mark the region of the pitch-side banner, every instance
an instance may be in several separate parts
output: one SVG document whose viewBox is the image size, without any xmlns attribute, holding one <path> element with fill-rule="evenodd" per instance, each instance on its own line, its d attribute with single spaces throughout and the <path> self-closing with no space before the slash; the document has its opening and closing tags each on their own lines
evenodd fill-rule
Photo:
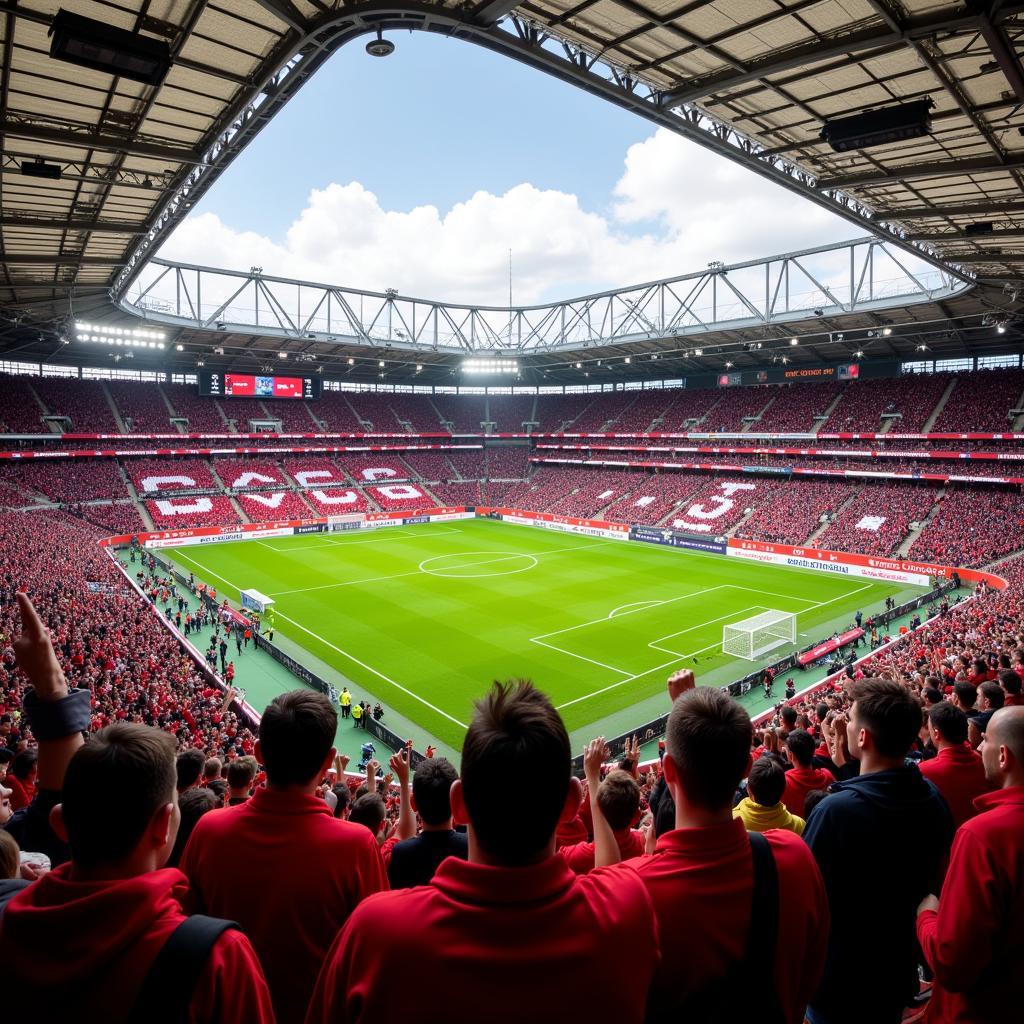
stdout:
<svg viewBox="0 0 1024 1024">
<path fill-rule="evenodd" d="M 728 546 L 726 537 L 699 536 L 663 527 L 633 526 L 630 530 L 630 540 L 682 548 L 716 554 L 726 554 Z"/>
</svg>

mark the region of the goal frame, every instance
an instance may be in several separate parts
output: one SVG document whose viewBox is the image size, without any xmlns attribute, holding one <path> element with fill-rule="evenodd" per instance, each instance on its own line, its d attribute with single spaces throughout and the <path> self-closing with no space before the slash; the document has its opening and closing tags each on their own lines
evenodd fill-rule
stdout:
<svg viewBox="0 0 1024 1024">
<path fill-rule="evenodd" d="M 783 645 L 796 643 L 796 614 L 779 610 L 771 609 L 755 615 L 723 626 L 722 653 L 748 661 L 755 661 L 771 651 Z"/>
</svg>

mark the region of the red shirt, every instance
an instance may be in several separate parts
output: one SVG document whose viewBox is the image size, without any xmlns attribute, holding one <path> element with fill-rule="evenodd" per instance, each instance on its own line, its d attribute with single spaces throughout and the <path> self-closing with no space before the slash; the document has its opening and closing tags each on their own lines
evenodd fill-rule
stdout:
<svg viewBox="0 0 1024 1024">
<path fill-rule="evenodd" d="M 750 923 L 753 880 L 752 857 L 748 835 L 740 818 L 726 824 L 670 831 L 659 838 L 655 854 L 596 871 L 587 879 L 635 874 L 646 885 L 656 912 L 662 960 L 651 990 L 652 1009 L 670 1012 L 674 1007 L 723 978 L 731 965 L 743 958 Z M 771 830 L 764 833 L 776 862 L 780 894 L 778 945 L 774 972 L 776 992 L 787 1020 L 799 1023 L 822 975 L 829 932 L 829 913 L 825 886 L 813 856 L 804 841 L 789 831 Z"/>
<path fill-rule="evenodd" d="M 584 842 L 561 847 L 558 851 L 575 874 L 585 874 L 593 870 L 595 865 L 595 844 L 591 842 Z M 642 832 L 626 828 L 615 833 L 622 862 L 642 855 L 645 850 L 645 840 Z"/>
<path fill-rule="evenodd" d="M 599 872 L 577 877 L 557 854 L 533 866 L 515 868 L 491 867 L 451 857 L 442 862 L 430 885 L 375 895 L 359 905 L 332 948 L 312 999 L 307 1024 L 404 1021 L 422 1019 L 425 999 L 441 999 L 438 1015 L 448 1024 L 522 1024 L 522 1020 L 642 1022 L 647 990 L 658 961 L 656 926 L 649 897 L 636 878 Z"/>
<path fill-rule="evenodd" d="M 984 794 L 974 801 L 978 813 L 960 827 L 953 841 L 949 867 L 941 892 L 939 912 L 925 911 L 917 917 L 917 935 L 927 961 L 936 976 L 926 1021 L 957 1024 L 1018 1019 L 1024 998 L 1024 864 L 1021 852 L 1024 833 L 1024 787 L 1016 786 Z"/>
<path fill-rule="evenodd" d="M 834 776 L 828 770 L 811 767 L 792 767 L 785 774 L 785 789 L 781 801 L 791 813 L 800 817 L 804 817 L 805 800 L 808 793 L 814 790 L 825 789 L 836 781 Z"/>
<path fill-rule="evenodd" d="M 311 795 L 261 788 L 242 804 L 203 815 L 184 850 L 181 867 L 192 883 L 197 910 L 237 921 L 253 943 L 264 967 L 279 1024 L 302 1024 L 311 990 L 333 939 L 361 898 L 388 887 L 385 870 L 374 837 L 366 827 L 335 818 L 324 801 Z"/>
<path fill-rule="evenodd" d="M 11 790 L 10 802 L 12 810 L 17 810 L 28 806 L 32 801 L 35 791 L 35 786 L 30 783 L 23 783 L 9 772 L 5 781 L 5 786 Z"/>
<path fill-rule="evenodd" d="M 163 869 L 123 880 L 96 882 L 72 881 L 70 864 L 61 865 L 15 896 L 6 907 L 0 932 L 0 959 L 8 976 L 18 982 L 5 987 L 4 1012 L 7 1020 L 102 1021 L 117 1024 L 127 1021 L 145 978 L 163 944 L 184 918 L 180 903 L 186 892 L 187 880 L 177 869 Z M 200 974 L 189 1005 L 190 1024 L 273 1024 L 274 1018 L 266 982 L 249 939 L 235 928 L 218 937 Z"/>
<path fill-rule="evenodd" d="M 974 804 L 975 798 L 989 791 L 990 787 L 986 780 L 982 757 L 966 742 L 959 746 L 945 748 L 939 751 L 936 757 L 919 763 L 920 773 L 933 782 L 948 805 L 956 828 L 977 813 Z"/>
</svg>

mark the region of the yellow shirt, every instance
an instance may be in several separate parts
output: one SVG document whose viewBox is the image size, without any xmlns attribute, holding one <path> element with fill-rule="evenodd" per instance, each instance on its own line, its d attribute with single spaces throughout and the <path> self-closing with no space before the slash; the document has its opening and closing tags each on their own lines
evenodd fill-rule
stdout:
<svg viewBox="0 0 1024 1024">
<path fill-rule="evenodd" d="M 773 829 L 783 829 L 791 831 L 798 835 L 802 835 L 805 825 L 804 819 L 790 813 L 781 801 L 772 807 L 766 807 L 755 802 L 748 797 L 742 800 L 733 810 L 733 817 L 742 819 L 747 830 L 761 833 Z"/>
<path fill-rule="evenodd" d="M 362 717 L 363 712 L 361 707 L 358 704 L 353 707 L 352 717 L 358 720 Z"/>
<path fill-rule="evenodd" d="M 340 702 L 342 706 L 349 706 L 351 703 L 351 695 L 346 691 L 341 694 Z"/>
</svg>

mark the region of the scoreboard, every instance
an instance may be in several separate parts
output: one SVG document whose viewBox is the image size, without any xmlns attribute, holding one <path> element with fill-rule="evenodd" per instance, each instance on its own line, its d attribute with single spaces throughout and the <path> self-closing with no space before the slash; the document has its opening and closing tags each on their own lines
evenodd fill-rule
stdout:
<svg viewBox="0 0 1024 1024">
<path fill-rule="evenodd" d="M 717 379 L 718 387 L 746 386 L 802 380 L 832 380 L 847 381 L 859 379 L 860 367 L 858 362 L 834 365 L 791 368 L 780 367 L 718 374 Z"/>
<path fill-rule="evenodd" d="M 199 373 L 199 394 L 208 397 L 242 397 L 262 399 L 316 399 L 321 396 L 322 382 L 319 377 L 307 376 L 277 376 L 211 372 Z"/>
</svg>

